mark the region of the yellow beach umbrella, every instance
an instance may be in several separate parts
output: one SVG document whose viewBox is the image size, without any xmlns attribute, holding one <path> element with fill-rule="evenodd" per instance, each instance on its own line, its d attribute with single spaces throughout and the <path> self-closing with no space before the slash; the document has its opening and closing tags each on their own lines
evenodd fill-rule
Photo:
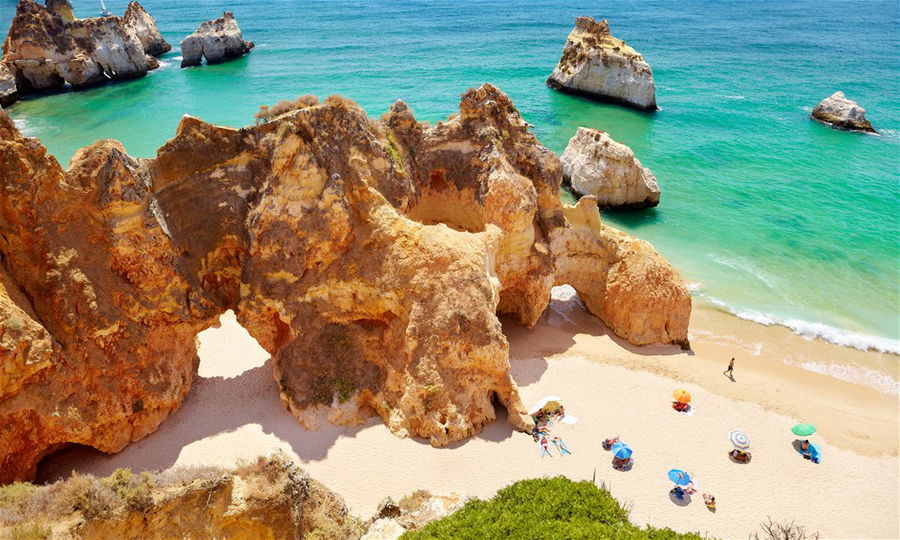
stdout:
<svg viewBox="0 0 900 540">
<path fill-rule="evenodd" d="M 682 403 L 688 403 L 691 401 L 691 397 L 690 393 L 682 389 L 680 389 L 673 392 L 673 397 L 678 401 Z"/>
</svg>

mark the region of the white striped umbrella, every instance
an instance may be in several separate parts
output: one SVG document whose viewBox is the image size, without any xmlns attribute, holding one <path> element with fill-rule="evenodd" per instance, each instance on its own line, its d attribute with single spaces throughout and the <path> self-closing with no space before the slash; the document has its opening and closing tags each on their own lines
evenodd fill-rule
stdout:
<svg viewBox="0 0 900 540">
<path fill-rule="evenodd" d="M 729 434 L 729 439 L 736 449 L 745 450 L 749 449 L 749 438 L 745 432 L 737 430 L 732 430 Z"/>
</svg>

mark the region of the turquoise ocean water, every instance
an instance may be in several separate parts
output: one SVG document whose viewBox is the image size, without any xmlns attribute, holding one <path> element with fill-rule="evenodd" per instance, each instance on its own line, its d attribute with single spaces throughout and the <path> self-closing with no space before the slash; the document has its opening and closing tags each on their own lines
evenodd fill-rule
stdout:
<svg viewBox="0 0 900 540">
<path fill-rule="evenodd" d="M 652 242 L 690 281 L 697 300 L 763 324 L 783 324 L 804 335 L 860 348 L 900 352 L 900 5 L 896 0 L 863 2 L 784 1 L 560 2 L 405 2 L 146 0 L 144 4 L 175 49 L 163 58 L 163 67 L 143 79 L 77 92 L 27 99 L 9 110 L 27 134 L 39 137 L 65 165 L 77 149 L 101 138 L 118 138 L 132 155 L 148 157 L 173 134 L 182 113 L 233 126 L 250 124 L 258 106 L 303 94 L 342 94 L 358 101 L 371 115 L 381 115 L 396 98 L 408 102 L 421 120 L 436 121 L 456 111 L 458 95 L 468 87 L 491 81 L 509 94 L 544 145 L 560 153 L 578 126 L 594 127 L 629 145 L 658 178 L 664 194 L 658 209 L 637 213 L 608 213 L 604 219 Z M 654 68 L 660 112 L 650 115 L 552 92 L 544 84 L 578 15 L 610 18 L 612 32 L 640 51 Z M 233 10 L 246 37 L 257 44 L 252 54 L 228 64 L 180 70 L 178 44 L 199 22 Z M 809 120 L 810 108 L 838 89 L 862 104 L 881 136 L 835 131 Z M 15 11 L 15 0 L 0 0 L 0 27 L 6 30 Z M 76 16 L 98 15 L 99 2 L 74 0 Z M 106 0 L 111 11 L 123 14 L 127 0 Z"/>
</svg>

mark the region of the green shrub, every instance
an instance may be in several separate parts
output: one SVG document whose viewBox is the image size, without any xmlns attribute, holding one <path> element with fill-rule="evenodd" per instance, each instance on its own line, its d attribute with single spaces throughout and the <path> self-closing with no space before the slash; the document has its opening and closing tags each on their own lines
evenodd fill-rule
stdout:
<svg viewBox="0 0 900 540">
<path fill-rule="evenodd" d="M 701 538 L 698 534 L 680 534 L 668 529 L 640 528 L 629 522 L 627 511 L 606 491 L 587 481 L 575 482 L 561 476 L 554 478 L 523 480 L 501 489 L 490 501 L 472 500 L 459 511 L 420 530 L 405 533 L 402 538 L 406 540 L 439 539 L 540 539 L 697 540 Z"/>
</svg>

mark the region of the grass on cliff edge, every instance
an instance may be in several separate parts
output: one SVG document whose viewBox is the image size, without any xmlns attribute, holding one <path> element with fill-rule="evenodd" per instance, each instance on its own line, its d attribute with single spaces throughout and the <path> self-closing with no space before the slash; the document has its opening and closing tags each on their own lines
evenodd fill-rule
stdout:
<svg viewBox="0 0 900 540">
<path fill-rule="evenodd" d="M 681 534 L 668 529 L 640 528 L 628 521 L 628 512 L 605 490 L 587 481 L 574 482 L 562 476 L 551 478 L 523 480 L 507 486 L 488 501 L 473 499 L 460 510 L 419 530 L 406 533 L 401 538 L 405 540 L 446 539 L 539 539 L 696 540 L 703 538 L 698 534 Z"/>
</svg>

